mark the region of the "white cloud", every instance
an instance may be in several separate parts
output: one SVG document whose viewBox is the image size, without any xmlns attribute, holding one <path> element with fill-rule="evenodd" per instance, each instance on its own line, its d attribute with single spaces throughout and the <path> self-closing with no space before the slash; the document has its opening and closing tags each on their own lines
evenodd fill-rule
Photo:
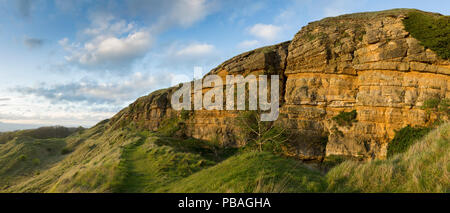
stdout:
<svg viewBox="0 0 450 213">
<path fill-rule="evenodd" d="M 175 42 L 163 48 L 166 50 L 153 58 L 157 63 L 158 67 L 163 68 L 168 68 L 173 70 L 177 70 L 190 71 L 196 66 L 209 67 L 213 65 L 217 65 L 219 58 L 220 60 L 219 53 L 213 44 L 194 42 L 186 44 Z"/>
<path fill-rule="evenodd" d="M 79 33 L 81 42 L 73 42 L 66 38 L 61 39 L 59 43 L 68 53 L 65 58 L 68 63 L 82 68 L 88 70 L 106 70 L 119 73 L 130 70 L 132 64 L 139 59 L 143 58 L 149 51 L 157 35 L 171 27 L 175 26 L 188 27 L 201 20 L 213 11 L 214 4 L 209 1 L 203 0 L 177 0 L 171 1 L 141 0 L 132 0 L 126 3 L 129 12 L 137 16 L 147 16 L 152 18 L 146 27 L 139 27 L 136 23 L 118 19 L 106 10 L 102 12 L 97 10 L 90 18 L 91 25 Z M 179 56 L 193 57 L 196 55 L 203 55 L 212 52 L 215 47 L 205 44 L 197 44 L 179 52 Z M 66 8 L 66 5 L 59 2 L 61 8 Z"/>
<path fill-rule="evenodd" d="M 267 41 L 273 41 L 278 39 L 279 38 L 279 34 L 281 31 L 281 27 L 269 24 L 255 24 L 255 25 L 249 28 L 248 30 L 250 34 L 260 39 Z"/>
<path fill-rule="evenodd" d="M 66 102 L 70 103 L 83 102 L 91 104 L 104 104 L 106 103 L 120 105 L 128 101 L 132 101 L 142 95 L 149 93 L 153 90 L 164 86 L 168 86 L 170 82 L 170 75 L 157 75 L 143 74 L 138 72 L 127 78 L 122 78 L 109 82 L 102 82 L 85 79 L 79 81 L 62 84 L 56 84 L 52 85 L 42 84 L 32 87 L 18 87 L 11 90 L 14 92 L 18 92 L 24 95 L 30 95 L 45 98 L 55 103 Z"/>
<path fill-rule="evenodd" d="M 239 43 L 238 46 L 240 48 L 245 48 L 243 49 L 250 48 L 254 47 L 260 44 L 260 42 L 256 40 L 246 40 L 244 41 Z"/>
<path fill-rule="evenodd" d="M 118 111 L 123 106 L 116 106 L 113 109 L 110 104 L 88 104 L 81 102 L 60 103 L 56 103 L 51 100 L 42 97 L 30 95 L 19 95 L 10 91 L 8 96 L 12 99 L 9 105 L 0 107 L 0 122 L 7 123 L 10 128 L 12 124 L 21 124 L 14 128 L 19 129 L 24 127 L 28 128 L 38 126 L 58 125 L 73 126 L 80 126 L 78 125 L 89 126 L 94 124 L 99 121 L 110 117 Z M 0 129 L 4 129 L 0 123 Z"/>
<path fill-rule="evenodd" d="M 214 46 L 209 44 L 204 43 L 202 44 L 191 44 L 177 51 L 176 54 L 178 56 L 204 56 L 208 54 L 211 54 L 214 50 Z"/>
<path fill-rule="evenodd" d="M 173 0 L 169 1 L 153 0 L 129 0 L 127 3 L 128 10 L 131 14 L 147 18 L 156 22 L 151 26 L 153 31 L 157 32 L 161 32 L 171 27 L 175 26 L 188 27 L 201 20 L 216 10 L 216 6 L 215 1 L 199 0 Z"/>
<path fill-rule="evenodd" d="M 105 69 L 113 71 L 119 71 L 125 68 L 129 68 L 132 63 L 137 59 L 143 57 L 149 50 L 153 42 L 153 38 L 149 31 L 145 29 L 138 29 L 134 23 L 127 23 L 122 20 L 117 20 L 111 16 L 108 15 L 104 16 L 98 16 L 93 18 L 92 26 L 83 31 L 83 35 L 88 37 L 88 40 L 83 43 L 70 43 L 66 37 L 58 42 L 70 54 L 65 57 L 67 62 L 89 69 Z"/>
<path fill-rule="evenodd" d="M 179 0 L 174 2 L 173 7 L 168 16 L 163 16 L 162 20 L 167 21 L 174 22 L 184 27 L 187 27 L 198 21 L 202 19 L 209 13 L 208 9 L 208 5 L 206 4 L 206 0 Z"/>
<path fill-rule="evenodd" d="M 90 36 L 103 36 L 122 35 L 131 31 L 136 27 L 134 23 L 133 22 L 129 23 L 128 23 L 124 20 L 116 20 L 114 16 L 107 14 L 100 13 L 100 14 L 93 15 L 91 18 L 91 22 L 92 22 L 90 27 L 83 30 L 83 33 Z"/>
<path fill-rule="evenodd" d="M 97 81 L 85 79 L 68 83 L 49 84 L 43 83 L 28 87 L 19 87 L 11 89 L 5 94 L 0 93 L 0 100 L 9 104 L 0 107 L 0 122 L 22 124 L 57 125 L 76 126 L 81 125 L 88 126 L 93 125 L 99 121 L 111 117 L 120 110 L 128 105 L 139 97 L 146 95 L 157 89 L 169 87 L 172 83 L 180 83 L 190 79 L 182 75 L 163 71 L 159 71 L 158 74 L 142 73 L 137 72 L 126 78 L 109 79 L 108 81 Z"/>
</svg>

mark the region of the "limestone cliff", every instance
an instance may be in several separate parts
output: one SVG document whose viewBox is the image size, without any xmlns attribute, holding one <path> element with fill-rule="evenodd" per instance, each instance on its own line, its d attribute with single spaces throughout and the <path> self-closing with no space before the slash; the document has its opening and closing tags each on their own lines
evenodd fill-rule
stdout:
<svg viewBox="0 0 450 213">
<path fill-rule="evenodd" d="M 420 108 L 428 98 L 450 98 L 450 61 L 442 59 L 434 52 L 424 47 L 405 30 L 403 21 L 412 10 L 391 10 L 388 11 L 354 14 L 330 18 L 308 24 L 297 33 L 292 41 L 247 52 L 228 60 L 209 73 L 218 75 L 260 73 L 280 75 L 281 89 L 280 116 L 277 122 L 286 127 L 294 135 L 286 148 L 286 154 L 307 160 L 320 159 L 327 155 L 342 155 L 361 156 L 367 158 L 383 158 L 386 154 L 387 143 L 393 138 L 395 131 L 408 125 L 426 125 L 433 121 L 433 116 Z M 237 137 L 239 131 L 235 124 L 237 111 L 203 111 L 190 112 L 189 118 L 183 124 L 183 134 L 197 138 L 210 140 L 217 139 L 227 145 L 241 146 L 244 142 Z M 162 89 L 139 99 L 111 119 L 111 126 L 133 121 L 141 127 L 156 130 L 164 120 L 180 114 L 170 108 L 170 96 L 177 88 Z M 356 109 L 357 114 L 356 121 L 349 125 L 340 126 L 332 118 L 342 112 L 348 112 Z"/>
</svg>

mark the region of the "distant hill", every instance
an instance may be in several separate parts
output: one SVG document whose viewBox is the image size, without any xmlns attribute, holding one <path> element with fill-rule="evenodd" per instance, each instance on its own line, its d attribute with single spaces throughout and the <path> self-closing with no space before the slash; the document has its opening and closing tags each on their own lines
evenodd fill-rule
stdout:
<svg viewBox="0 0 450 213">
<path fill-rule="evenodd" d="M 40 127 L 41 125 L 24 124 L 20 124 L 6 123 L 0 122 L 0 132 L 6 132 L 20 130 L 28 129 L 32 129 Z"/>
</svg>

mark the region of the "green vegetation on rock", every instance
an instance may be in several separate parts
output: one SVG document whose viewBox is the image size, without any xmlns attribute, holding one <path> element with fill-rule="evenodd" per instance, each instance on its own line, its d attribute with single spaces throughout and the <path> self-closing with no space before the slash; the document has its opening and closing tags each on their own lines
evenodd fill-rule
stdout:
<svg viewBox="0 0 450 213">
<path fill-rule="evenodd" d="M 336 116 L 332 118 L 335 122 L 336 121 L 339 126 L 352 126 L 352 123 L 355 122 L 356 122 L 357 112 L 356 110 L 352 110 L 351 112 L 341 112 Z"/>
<path fill-rule="evenodd" d="M 412 144 L 426 135 L 431 129 L 426 127 L 412 127 L 408 125 L 408 126 L 405 127 L 397 131 L 395 135 L 393 140 L 389 143 L 387 150 L 387 156 L 390 157 L 394 156 L 396 154 L 405 152 Z"/>
<path fill-rule="evenodd" d="M 447 118 L 450 114 L 450 99 L 432 98 L 424 101 L 424 103 L 421 109 L 425 110 L 429 113 L 434 113 L 438 116 L 438 120 L 440 120 L 443 116 L 447 116 Z"/>
<path fill-rule="evenodd" d="M 441 58 L 446 59 L 450 59 L 450 16 L 438 16 L 431 14 L 423 12 L 416 11 L 408 13 L 408 17 L 404 19 L 404 23 L 406 31 L 410 32 L 413 37 L 419 40 L 421 44 L 425 47 L 430 49 L 437 53 Z"/>
</svg>

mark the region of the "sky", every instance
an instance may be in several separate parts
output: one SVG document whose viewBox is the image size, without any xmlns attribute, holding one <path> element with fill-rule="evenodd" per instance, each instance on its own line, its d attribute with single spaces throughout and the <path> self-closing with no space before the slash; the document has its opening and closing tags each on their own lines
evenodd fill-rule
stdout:
<svg viewBox="0 0 450 213">
<path fill-rule="evenodd" d="M 164 1 L 154 0 L 0 0 L 0 131 L 5 131 L 51 125 L 80 126 L 89 127 L 104 119 L 109 118 L 141 96 L 146 95 L 157 89 L 167 87 L 179 82 L 186 81 L 186 75 L 191 76 L 194 70 L 201 68 L 205 73 L 227 59 L 248 50 L 289 40 L 306 24 L 326 17 L 358 12 L 373 11 L 397 8 L 413 8 L 450 15 L 450 1 L 446 0 L 292 0 L 168 0 Z"/>
</svg>

